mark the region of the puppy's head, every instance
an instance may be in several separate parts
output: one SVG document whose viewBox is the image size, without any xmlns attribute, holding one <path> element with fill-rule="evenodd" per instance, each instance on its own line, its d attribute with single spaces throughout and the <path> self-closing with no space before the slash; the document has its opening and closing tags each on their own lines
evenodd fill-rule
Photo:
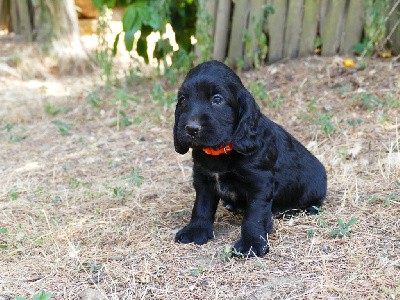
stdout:
<svg viewBox="0 0 400 300">
<path fill-rule="evenodd" d="M 260 113 L 259 108 L 251 95 L 244 87 L 239 77 L 227 66 L 217 61 L 210 61 L 201 64 L 192 69 L 187 75 L 178 93 L 175 115 L 174 136 L 174 141 L 176 152 L 183 154 L 190 148 L 202 148 L 206 147 L 217 148 L 228 143 L 232 143 L 234 151 L 244 154 L 252 153 L 257 147 L 255 137 Z"/>
</svg>

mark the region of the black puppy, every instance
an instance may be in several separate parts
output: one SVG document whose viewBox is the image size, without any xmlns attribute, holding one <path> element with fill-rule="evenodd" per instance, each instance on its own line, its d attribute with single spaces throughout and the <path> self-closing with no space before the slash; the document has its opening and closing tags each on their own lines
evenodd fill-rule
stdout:
<svg viewBox="0 0 400 300">
<path fill-rule="evenodd" d="M 327 190 L 327 180 L 325 168 L 307 149 L 284 129 L 263 115 L 251 94 L 246 89 L 239 78 L 229 67 L 217 61 L 209 61 L 196 66 L 187 75 L 179 91 L 175 114 L 174 137 L 175 150 L 183 155 L 192 147 L 193 167 L 193 182 L 196 193 L 196 198 L 190 222 L 176 234 L 176 242 L 203 244 L 213 237 L 213 228 L 214 216 L 220 199 L 232 210 L 241 209 L 245 211 L 241 227 L 241 238 L 233 245 L 236 251 L 246 256 L 263 256 L 268 252 L 267 233 L 271 232 L 273 226 L 272 215 L 295 209 L 307 210 L 311 212 L 316 212 L 313 206 L 321 206 Z"/>
</svg>

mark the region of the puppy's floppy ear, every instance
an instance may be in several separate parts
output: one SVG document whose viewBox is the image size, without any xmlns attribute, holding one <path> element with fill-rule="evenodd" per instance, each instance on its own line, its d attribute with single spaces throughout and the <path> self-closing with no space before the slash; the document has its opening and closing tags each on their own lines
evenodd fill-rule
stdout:
<svg viewBox="0 0 400 300">
<path fill-rule="evenodd" d="M 250 154 L 256 151 L 258 147 L 258 141 L 257 134 L 258 122 L 260 118 L 260 109 L 251 94 L 243 87 L 238 93 L 237 99 L 238 105 L 238 115 L 236 128 L 234 132 L 232 141 L 233 149 L 240 153 L 245 155 Z"/>
<path fill-rule="evenodd" d="M 187 153 L 189 149 L 187 146 L 181 145 L 183 144 L 179 142 L 177 131 L 178 123 L 181 109 L 178 103 L 175 110 L 175 121 L 173 131 L 173 135 L 175 151 L 178 153 L 183 154 Z"/>
</svg>

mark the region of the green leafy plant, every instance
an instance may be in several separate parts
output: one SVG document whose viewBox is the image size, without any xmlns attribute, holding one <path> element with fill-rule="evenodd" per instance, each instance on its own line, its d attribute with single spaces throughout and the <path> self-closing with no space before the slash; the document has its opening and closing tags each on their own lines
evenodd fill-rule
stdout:
<svg viewBox="0 0 400 300">
<path fill-rule="evenodd" d="M 312 207 L 318 211 L 318 214 L 312 215 L 313 218 L 316 219 L 318 225 L 322 227 L 327 227 L 327 223 L 324 219 L 325 215 L 325 213 L 321 207 L 314 206 Z"/>
<path fill-rule="evenodd" d="M 82 265 L 89 273 L 92 273 L 102 271 L 104 268 L 104 264 L 102 263 L 98 263 L 91 261 L 87 260 L 83 262 Z"/>
<path fill-rule="evenodd" d="M 250 21 L 253 25 L 254 31 L 254 35 L 258 38 L 252 38 L 250 33 L 246 28 L 243 32 L 243 38 L 245 49 L 245 54 L 249 62 L 257 68 L 259 68 L 262 61 L 264 61 L 267 55 L 268 51 L 267 37 L 263 31 L 263 25 L 266 21 L 269 15 L 275 13 L 275 11 L 273 7 L 269 5 L 263 5 L 263 16 L 257 20 L 253 17 Z"/>
<path fill-rule="evenodd" d="M 175 93 L 165 91 L 161 84 L 157 83 L 156 83 L 152 89 L 150 93 L 151 96 L 153 101 L 159 103 L 160 105 L 167 106 L 171 106 L 174 102 L 175 104 L 176 97 Z"/>
<path fill-rule="evenodd" d="M 113 192 L 114 196 L 116 196 L 119 200 L 124 201 L 125 199 L 129 194 L 129 193 L 125 188 L 120 186 L 117 186 L 113 188 Z"/>
<path fill-rule="evenodd" d="M 365 16 L 364 31 L 365 35 L 363 41 L 355 45 L 352 51 L 358 55 L 370 57 L 375 51 L 381 51 L 385 49 L 386 37 L 386 25 L 388 10 L 389 1 L 383 0 L 365 0 Z"/>
<path fill-rule="evenodd" d="M 126 49 L 130 51 L 136 46 L 135 50 L 143 58 L 146 63 L 149 63 L 147 37 L 153 32 L 160 32 L 161 36 L 157 42 L 153 55 L 159 62 L 163 61 L 165 67 L 165 60 L 167 55 L 172 54 L 173 62 L 180 60 L 181 64 L 183 52 L 189 53 L 192 49 L 191 38 L 195 33 L 197 1 L 191 0 L 165 0 L 157 1 L 135 0 L 128 1 L 126 0 L 94 0 L 94 5 L 100 9 L 105 6 L 111 9 L 117 6 L 126 8 L 122 18 L 122 22 L 124 35 L 124 41 Z M 176 41 L 179 46 L 181 53 L 176 56 L 169 40 L 162 37 L 168 23 L 172 26 L 175 36 Z M 115 38 L 113 50 L 114 55 L 117 51 L 117 46 L 121 32 Z M 140 31 L 140 35 L 135 42 L 135 34 Z"/>
<path fill-rule="evenodd" d="M 112 101 L 113 104 L 117 107 L 117 111 L 118 111 L 116 120 L 112 123 L 112 126 L 116 126 L 118 130 L 123 129 L 135 123 L 134 122 L 134 121 L 128 117 L 128 116 L 124 109 L 128 107 L 130 102 L 134 100 L 123 90 L 121 89 L 115 89 L 113 92 L 115 96 Z"/>
<path fill-rule="evenodd" d="M 323 131 L 327 137 L 331 136 L 331 134 L 335 132 L 336 128 L 334 124 L 332 122 L 332 117 L 333 117 L 332 113 L 328 112 L 323 112 L 325 113 L 321 113 L 315 121 L 315 124 L 320 126 Z"/>
<path fill-rule="evenodd" d="M 369 110 L 373 110 L 377 107 L 382 105 L 382 101 L 376 96 L 372 94 L 364 92 L 362 92 L 360 93 L 355 95 L 355 98 L 359 100 L 360 102 L 360 107 L 365 108 Z"/>
<path fill-rule="evenodd" d="M 362 125 L 362 119 L 358 118 L 357 119 L 355 118 L 351 118 L 347 120 L 347 125 L 348 123 L 351 127 L 352 125 L 353 131 L 354 133 L 356 126 L 360 125 L 361 123 Z"/>
<path fill-rule="evenodd" d="M 66 135 L 69 134 L 69 130 L 72 128 L 72 124 L 57 120 L 55 120 L 51 122 L 51 123 L 56 126 L 58 130 L 62 135 Z"/>
<path fill-rule="evenodd" d="M 60 106 L 53 104 L 49 102 L 45 102 L 44 107 L 44 109 L 47 114 L 51 116 L 55 116 L 59 114 L 63 114 L 68 112 L 72 110 L 72 108 L 64 106 Z"/>
<path fill-rule="evenodd" d="M 89 92 L 86 98 L 88 103 L 94 107 L 99 107 L 102 102 L 102 100 L 100 96 L 98 91 L 93 91 Z"/>
<path fill-rule="evenodd" d="M 200 63 L 208 60 L 211 58 L 213 41 L 212 28 L 213 28 L 212 19 L 205 6 L 206 1 L 198 1 L 199 6 L 197 10 L 196 23 L 196 30 L 195 34 L 197 42 L 196 46 L 196 53 L 198 54 L 197 59 Z"/>
<path fill-rule="evenodd" d="M 313 229 L 307 229 L 306 231 L 307 235 L 311 236 L 315 235 L 315 230 Z"/>
<path fill-rule="evenodd" d="M 42 291 L 34 295 L 32 299 L 35 300 L 48 300 L 52 298 L 53 297 L 52 292 L 47 292 L 44 290 L 40 290 Z M 26 300 L 26 298 L 21 296 L 16 296 L 16 300 Z"/>
<path fill-rule="evenodd" d="M 134 168 L 130 173 L 129 175 L 123 177 L 123 179 L 128 181 L 131 184 L 137 187 L 140 187 L 144 178 L 141 174 L 140 176 L 140 168 Z"/>
<path fill-rule="evenodd" d="M 9 193 L 9 195 L 10 199 L 14 201 L 17 200 L 19 195 L 17 191 L 15 190 L 11 190 Z"/>
<path fill-rule="evenodd" d="M 111 27 L 110 29 L 109 23 L 111 19 L 111 11 L 106 5 L 102 5 L 99 1 L 94 0 L 94 4 L 98 7 L 100 12 L 98 17 L 97 30 L 98 42 L 97 47 L 95 53 L 95 59 L 98 66 L 101 72 L 100 73 L 101 78 L 105 81 L 107 86 L 111 85 L 112 79 L 112 69 L 113 59 L 116 54 L 114 50 L 117 46 L 119 39 L 119 33 L 116 37 L 112 48 L 108 41 L 108 36 L 111 32 Z"/>
<path fill-rule="evenodd" d="M 200 267 L 190 270 L 190 275 L 196 277 L 203 273 L 204 271 L 205 273 L 205 269 L 201 268 L 203 267 Z"/>
<path fill-rule="evenodd" d="M 329 232 L 330 236 L 334 237 L 339 236 L 344 237 L 342 236 L 347 236 L 351 237 L 352 235 L 352 234 L 349 230 L 351 226 L 355 225 L 358 221 L 358 219 L 353 217 L 350 221 L 346 223 L 340 218 L 337 219 L 337 224 L 338 222 L 339 227 L 338 229 L 334 229 Z"/>
<path fill-rule="evenodd" d="M 319 126 L 327 137 L 329 137 L 336 131 L 336 127 L 334 123 L 332 122 L 333 114 L 330 112 L 322 112 L 317 108 L 316 104 L 319 100 L 316 98 L 312 98 L 308 104 L 307 103 L 308 116 L 315 125 Z"/>
</svg>

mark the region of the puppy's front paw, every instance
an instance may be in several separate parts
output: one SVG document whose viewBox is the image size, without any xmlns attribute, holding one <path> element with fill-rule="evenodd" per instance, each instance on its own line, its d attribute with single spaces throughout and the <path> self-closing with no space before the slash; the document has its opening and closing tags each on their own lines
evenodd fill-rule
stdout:
<svg viewBox="0 0 400 300">
<path fill-rule="evenodd" d="M 268 253 L 269 251 L 269 247 L 265 238 L 260 236 L 259 238 L 244 239 L 242 238 L 238 241 L 235 244 L 233 248 L 233 255 L 239 257 L 243 256 L 246 257 L 252 257 L 254 256 L 261 257 Z"/>
<path fill-rule="evenodd" d="M 201 245 L 206 243 L 209 239 L 213 238 L 213 233 L 212 226 L 201 226 L 193 224 L 189 224 L 176 233 L 175 242 L 184 243 L 189 243 L 193 242 L 194 244 Z"/>
</svg>

